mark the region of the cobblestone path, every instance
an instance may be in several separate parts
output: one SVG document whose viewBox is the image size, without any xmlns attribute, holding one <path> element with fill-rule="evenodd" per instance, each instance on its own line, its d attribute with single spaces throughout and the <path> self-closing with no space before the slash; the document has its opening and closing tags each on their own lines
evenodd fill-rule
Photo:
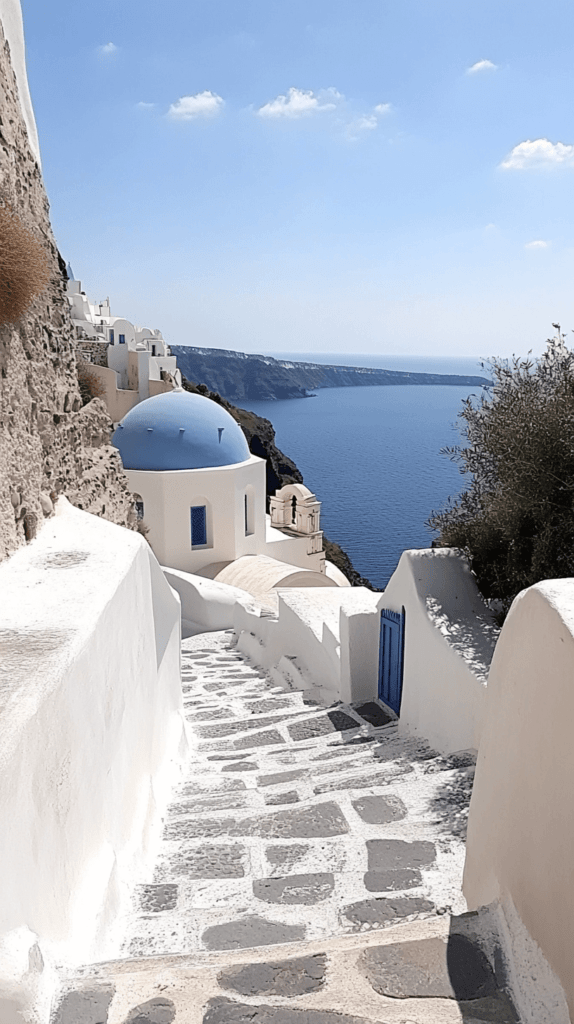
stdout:
<svg viewBox="0 0 574 1024">
<path fill-rule="evenodd" d="M 57 1024 L 291 1024 L 453 1024 L 458 1021 L 515 1023 L 518 1019 L 505 995 L 498 990 L 491 967 L 471 936 L 461 889 L 466 815 L 474 765 L 470 755 L 441 757 L 417 740 L 398 738 L 397 725 L 377 702 L 324 708 L 305 699 L 305 694 L 277 689 L 233 647 L 232 633 L 212 633 L 184 640 L 182 650 L 184 705 L 192 736 L 192 756 L 170 807 L 153 883 L 138 888 L 123 952 L 124 960 L 86 970 L 65 995 L 53 1020 Z M 453 981 L 453 963 L 458 964 L 461 981 Z"/>
<path fill-rule="evenodd" d="M 228 949 L 318 938 L 378 927 L 403 919 L 464 909 L 460 886 L 464 852 L 462 836 L 453 833 L 453 810 L 448 797 L 469 779 L 469 760 L 437 757 L 422 744 L 397 738 L 397 726 L 376 702 L 353 707 L 339 704 L 329 709 L 306 703 L 304 695 L 271 688 L 262 671 L 254 668 L 232 648 L 230 634 L 211 634 L 184 640 L 182 669 L 186 717 L 196 742 L 186 775 L 171 806 L 154 883 L 139 891 L 140 911 L 133 922 L 124 952 L 130 956 Z"/>
</svg>

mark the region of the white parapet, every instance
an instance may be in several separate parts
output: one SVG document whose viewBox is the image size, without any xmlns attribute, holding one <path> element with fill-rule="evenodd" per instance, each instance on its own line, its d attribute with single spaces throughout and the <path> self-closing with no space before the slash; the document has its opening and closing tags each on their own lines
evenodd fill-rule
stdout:
<svg viewBox="0 0 574 1024">
<path fill-rule="evenodd" d="M 574 842 L 574 745 L 571 738 L 574 715 L 574 579 L 545 581 L 522 592 L 514 601 L 500 635 L 490 671 L 484 724 L 470 809 L 463 889 L 470 909 L 497 903 L 504 915 L 512 985 L 523 1024 L 565 1024 L 574 1018 L 574 891 L 572 861 Z"/>
<path fill-rule="evenodd" d="M 261 667 L 269 670 L 275 680 L 291 689 L 314 689 L 318 698 L 328 704 L 339 698 L 349 702 L 376 698 L 378 680 L 379 611 L 382 595 L 362 588 L 310 588 L 278 589 L 277 615 L 270 616 L 243 605 L 236 605 L 234 622 L 239 649 Z"/>
<path fill-rule="evenodd" d="M 489 667 L 499 632 L 492 614 L 479 591 L 466 559 L 455 549 L 439 548 L 404 551 L 383 595 L 381 607 L 397 612 L 405 611 L 404 669 L 402 701 L 400 712 L 400 731 L 424 737 L 438 751 L 445 753 L 469 749 L 478 749 L 483 721 Z"/>
<path fill-rule="evenodd" d="M 10 1020 L 11 1007 L 37 1005 L 29 1020 L 45 1020 L 38 1007 L 46 995 L 51 964 L 75 964 L 117 955 L 121 920 L 135 882 L 149 881 L 162 815 L 187 747 L 180 682 L 180 606 L 146 541 L 138 534 L 78 510 L 60 498 L 56 516 L 47 521 L 37 539 L 0 566 L 0 672 L 2 700 L 0 716 L 0 1005 Z"/>
</svg>

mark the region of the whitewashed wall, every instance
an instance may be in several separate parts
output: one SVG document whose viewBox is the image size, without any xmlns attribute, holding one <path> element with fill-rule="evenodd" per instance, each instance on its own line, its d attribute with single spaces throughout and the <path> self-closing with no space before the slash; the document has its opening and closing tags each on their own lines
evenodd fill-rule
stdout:
<svg viewBox="0 0 574 1024">
<path fill-rule="evenodd" d="M 180 606 L 142 536 L 77 510 L 60 498 L 56 516 L 47 521 L 37 539 L 0 566 L 1 705 L 0 710 L 0 1009 L 11 997 L 36 999 L 51 964 L 88 962 L 116 955 L 121 915 L 134 883 L 148 880 L 162 816 L 186 746 L 180 680 Z M 36 970 L 28 970 L 28 952 L 38 946 L 41 954 L 31 957 Z"/>
<path fill-rule="evenodd" d="M 510 947 L 517 949 L 512 965 L 524 1024 L 566 1024 L 570 1020 L 558 987 L 552 983 L 547 964 L 560 981 L 567 998 L 570 1015 L 574 1020 L 574 744 L 572 739 L 574 716 L 574 579 L 543 582 L 521 593 L 514 601 L 501 633 L 490 671 L 485 720 L 470 808 L 464 890 L 470 909 L 499 901 L 507 919 Z"/>
<path fill-rule="evenodd" d="M 261 614 L 259 609 L 245 605 L 236 606 L 234 625 L 238 647 L 258 665 L 270 671 L 277 682 L 291 688 L 314 690 L 316 698 L 326 703 L 336 700 L 355 701 L 376 698 L 378 681 L 378 651 L 379 607 L 382 595 L 373 593 L 363 588 L 333 588 L 278 589 L 278 609 L 276 618 Z"/>
<path fill-rule="evenodd" d="M 466 560 L 453 549 L 405 550 L 384 593 L 381 606 L 400 613 L 403 606 L 406 614 L 403 694 L 400 715 L 400 732 L 423 736 L 437 751 L 446 752 L 479 748 L 489 667 L 498 633 L 491 614 L 477 587 Z"/>
<path fill-rule="evenodd" d="M 22 113 L 26 126 L 31 150 L 40 165 L 40 151 L 37 130 L 28 83 L 26 65 L 24 35 L 20 0 L 0 0 L 0 19 L 4 33 L 10 48 L 11 60 L 17 83 Z"/>
<path fill-rule="evenodd" d="M 256 554 L 265 544 L 265 461 L 254 456 L 242 463 L 215 468 L 156 472 L 133 470 L 126 470 L 132 492 L 140 494 L 144 503 L 144 519 L 149 528 L 148 539 L 158 559 L 163 565 L 194 573 L 211 563 L 233 560 L 247 554 Z M 207 508 L 207 546 L 191 549 L 190 506 L 204 503 Z M 245 534 L 244 497 L 249 488 L 253 493 L 253 532 Z"/>
</svg>

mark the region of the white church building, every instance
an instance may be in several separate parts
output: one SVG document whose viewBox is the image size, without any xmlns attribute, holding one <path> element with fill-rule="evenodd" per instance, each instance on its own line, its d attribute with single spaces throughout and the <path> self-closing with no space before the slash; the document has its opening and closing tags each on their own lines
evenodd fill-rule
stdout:
<svg viewBox="0 0 574 1024">
<path fill-rule="evenodd" d="M 134 494 L 138 516 L 146 524 L 148 541 L 162 566 L 228 583 L 257 596 L 278 587 L 333 587 L 350 585 L 339 569 L 325 561 L 320 526 L 320 503 L 305 486 L 297 484 L 284 487 L 271 499 L 271 514 L 266 514 L 266 487 L 265 460 L 251 454 L 240 426 L 224 408 L 206 397 L 177 388 L 137 404 L 121 421 L 113 436 Z"/>
</svg>

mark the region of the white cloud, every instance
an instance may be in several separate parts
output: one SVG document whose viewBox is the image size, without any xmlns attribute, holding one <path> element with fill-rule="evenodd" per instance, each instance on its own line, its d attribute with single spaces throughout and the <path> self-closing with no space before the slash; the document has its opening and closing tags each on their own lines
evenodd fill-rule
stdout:
<svg viewBox="0 0 574 1024">
<path fill-rule="evenodd" d="M 117 52 L 118 48 L 112 41 L 98 47 L 98 52 L 102 55 L 107 56 L 113 54 Z"/>
<path fill-rule="evenodd" d="M 538 139 L 533 141 L 527 140 L 514 147 L 510 153 L 501 164 L 501 168 L 517 170 L 546 167 L 553 167 L 561 165 L 574 166 L 574 145 L 567 145 L 560 142 L 553 143 L 546 139 Z"/>
<path fill-rule="evenodd" d="M 291 87 L 286 95 L 280 95 L 258 109 L 257 114 L 264 118 L 279 118 L 283 117 L 294 119 L 310 115 L 315 113 L 333 110 L 343 98 L 337 90 L 332 88 L 323 90 L 316 94 L 312 91 L 306 91 Z"/>
<path fill-rule="evenodd" d="M 380 104 L 376 105 L 374 109 L 374 113 L 377 117 L 384 116 L 391 112 L 392 108 L 390 103 Z"/>
<path fill-rule="evenodd" d="M 548 242 L 541 240 L 535 240 L 525 244 L 525 249 L 544 249 L 548 247 Z"/>
<path fill-rule="evenodd" d="M 151 109 L 155 108 L 156 104 L 151 102 L 140 101 L 135 105 L 140 109 Z"/>
<path fill-rule="evenodd" d="M 376 115 L 363 115 L 355 121 L 350 123 L 348 127 L 350 131 L 357 131 L 372 130 L 378 128 L 378 121 Z"/>
<path fill-rule="evenodd" d="M 174 103 L 170 105 L 168 112 L 168 116 L 175 120 L 193 120 L 201 117 L 206 118 L 217 116 L 224 104 L 224 100 L 218 95 L 210 91 L 205 91 L 192 96 L 183 96 Z"/>
<path fill-rule="evenodd" d="M 478 61 L 467 69 L 466 73 L 470 75 L 486 71 L 495 70 L 498 66 L 489 60 L 484 59 L 479 61 Z"/>
</svg>

